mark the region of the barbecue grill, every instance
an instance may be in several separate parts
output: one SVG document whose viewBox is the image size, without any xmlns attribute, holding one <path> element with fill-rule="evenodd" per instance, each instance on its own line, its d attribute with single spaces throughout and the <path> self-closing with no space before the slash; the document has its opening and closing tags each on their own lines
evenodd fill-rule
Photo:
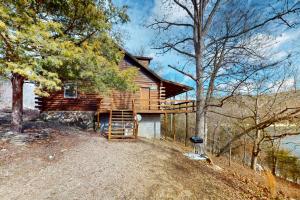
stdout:
<svg viewBox="0 0 300 200">
<path fill-rule="evenodd" d="M 194 151 L 195 154 L 202 154 L 204 153 L 202 145 L 203 143 L 203 139 L 200 137 L 196 136 L 192 136 L 190 139 L 191 142 L 193 143 Z"/>
</svg>

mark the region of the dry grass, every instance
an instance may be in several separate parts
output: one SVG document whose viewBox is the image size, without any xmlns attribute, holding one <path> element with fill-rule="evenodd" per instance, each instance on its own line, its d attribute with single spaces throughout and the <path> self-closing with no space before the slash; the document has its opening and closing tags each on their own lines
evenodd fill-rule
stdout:
<svg viewBox="0 0 300 200">
<path fill-rule="evenodd" d="M 272 198 L 275 198 L 276 196 L 276 179 L 269 169 L 266 169 L 264 173 L 265 177 L 266 184 L 268 187 Z"/>
<path fill-rule="evenodd" d="M 110 142 L 96 135 L 85 134 L 73 135 L 55 133 L 50 140 L 31 144 L 26 147 L 19 147 L 4 143 L 1 147 L 8 150 L 0 153 L 0 199 L 34 199 L 62 199 L 66 200 L 71 199 L 215 199 L 227 200 L 234 199 L 269 199 L 268 185 L 264 181 L 264 177 L 235 162 L 229 168 L 227 159 L 223 157 L 213 159 L 215 165 L 219 166 L 224 170 L 218 170 L 205 162 L 194 161 L 186 158 L 183 153 L 192 150 L 188 147 L 184 148 L 181 144 L 168 141 L 144 140 L 133 142 Z M 299 200 L 300 189 L 286 184 L 282 180 L 278 184 L 279 189 L 277 194 L 280 199 L 287 199 L 291 197 Z M 54 155 L 54 159 L 49 159 L 49 155 Z"/>
</svg>

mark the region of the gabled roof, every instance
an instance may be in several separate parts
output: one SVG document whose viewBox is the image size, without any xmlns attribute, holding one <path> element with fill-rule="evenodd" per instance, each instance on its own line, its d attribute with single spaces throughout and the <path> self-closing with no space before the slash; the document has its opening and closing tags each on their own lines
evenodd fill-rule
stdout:
<svg viewBox="0 0 300 200">
<path fill-rule="evenodd" d="M 148 67 L 144 66 L 137 58 L 139 58 L 143 59 L 143 58 L 151 60 L 153 58 L 147 57 L 134 56 L 124 49 L 120 47 L 121 50 L 124 51 L 125 55 L 132 59 L 139 67 L 147 71 L 151 75 L 158 80 L 162 82 L 164 87 L 166 87 L 166 98 L 169 98 L 177 95 L 188 91 L 193 90 L 193 88 L 189 86 L 175 82 L 168 80 L 165 79 L 160 76 Z"/>
</svg>

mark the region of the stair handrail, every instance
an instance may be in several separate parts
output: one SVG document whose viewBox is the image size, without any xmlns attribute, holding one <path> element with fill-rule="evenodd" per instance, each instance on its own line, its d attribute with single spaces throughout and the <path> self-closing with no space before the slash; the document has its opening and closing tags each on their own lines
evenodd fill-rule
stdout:
<svg viewBox="0 0 300 200">
<path fill-rule="evenodd" d="M 112 109 L 110 109 L 109 123 L 109 127 L 108 136 L 108 140 L 112 139 L 111 138 L 112 124 Z"/>
</svg>

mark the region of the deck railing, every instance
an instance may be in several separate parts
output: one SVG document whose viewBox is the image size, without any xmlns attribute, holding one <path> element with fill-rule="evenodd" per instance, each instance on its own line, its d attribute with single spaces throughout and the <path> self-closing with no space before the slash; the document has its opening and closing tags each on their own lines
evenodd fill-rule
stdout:
<svg viewBox="0 0 300 200">
<path fill-rule="evenodd" d="M 195 111 L 195 101 L 193 100 L 171 100 L 153 99 L 136 99 L 134 100 L 135 104 L 135 109 L 138 111 L 148 111 L 146 110 L 152 111 L 156 110 L 175 111 Z"/>
<path fill-rule="evenodd" d="M 163 111 L 168 112 L 193 112 L 197 109 L 195 109 L 196 104 L 194 100 L 175 100 L 153 99 L 143 99 L 135 98 L 137 99 L 132 99 L 130 103 L 125 107 L 120 107 L 116 106 L 112 103 L 106 102 L 101 101 L 100 104 L 98 108 L 98 112 L 108 112 L 111 110 L 132 110 L 136 113 L 143 112 L 149 112 L 153 111 L 154 112 L 158 111 L 159 112 Z"/>
</svg>

